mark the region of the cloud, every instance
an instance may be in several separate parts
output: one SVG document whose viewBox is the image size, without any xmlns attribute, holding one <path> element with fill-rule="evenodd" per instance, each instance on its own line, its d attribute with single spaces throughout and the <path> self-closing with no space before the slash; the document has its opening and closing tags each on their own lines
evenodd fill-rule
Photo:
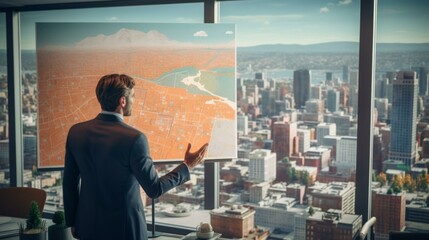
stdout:
<svg viewBox="0 0 429 240">
<path fill-rule="evenodd" d="M 320 13 L 325 13 L 329 12 L 329 8 L 325 6 L 325 7 L 320 8 Z"/>
<path fill-rule="evenodd" d="M 231 35 L 235 33 L 232 31 L 226 31 L 225 34 L 227 35 Z"/>
<path fill-rule="evenodd" d="M 75 44 L 76 48 L 90 49 L 117 48 L 123 48 L 124 46 L 131 47 L 144 47 L 167 46 L 176 46 L 181 43 L 168 39 L 168 37 L 157 31 L 153 30 L 147 32 L 143 32 L 131 29 L 122 28 L 117 32 L 111 35 L 106 35 L 100 34 L 95 36 L 88 37 Z"/>
<path fill-rule="evenodd" d="M 343 5 L 347 5 L 352 3 L 352 0 L 340 0 L 338 3 L 338 5 L 341 5 L 339 6 Z"/>
<path fill-rule="evenodd" d="M 199 31 L 195 33 L 194 32 L 193 36 L 198 37 L 207 37 L 208 36 L 206 32 L 204 31 Z"/>
</svg>

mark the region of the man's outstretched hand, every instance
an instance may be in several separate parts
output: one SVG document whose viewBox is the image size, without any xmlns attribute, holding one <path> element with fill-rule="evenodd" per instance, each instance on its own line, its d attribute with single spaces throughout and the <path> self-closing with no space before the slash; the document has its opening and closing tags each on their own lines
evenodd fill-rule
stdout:
<svg viewBox="0 0 429 240">
<path fill-rule="evenodd" d="M 187 165 L 189 169 L 193 169 L 196 166 L 204 161 L 204 157 L 207 151 L 208 145 L 208 143 L 204 144 L 200 149 L 195 152 L 190 152 L 191 146 L 191 145 L 192 144 L 188 143 L 187 151 L 186 151 L 184 159 L 185 164 Z"/>
</svg>

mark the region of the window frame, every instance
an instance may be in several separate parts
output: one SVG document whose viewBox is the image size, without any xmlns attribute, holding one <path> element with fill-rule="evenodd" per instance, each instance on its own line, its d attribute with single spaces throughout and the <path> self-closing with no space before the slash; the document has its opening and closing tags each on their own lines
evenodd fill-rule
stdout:
<svg viewBox="0 0 429 240">
<path fill-rule="evenodd" d="M 76 4 L 58 4 L 36 5 L 22 7 L 0 8 L 0 12 L 6 12 L 7 62 L 8 96 L 9 120 L 10 186 L 23 186 L 23 148 L 21 102 L 21 66 L 19 37 L 19 13 L 26 11 L 51 10 L 78 9 L 102 7 L 110 7 L 191 3 L 204 3 L 204 23 L 217 23 L 219 16 L 219 3 L 226 0 L 162 0 L 130 1 L 92 2 L 87 2 Z M 372 122 L 372 115 L 374 90 L 375 54 L 375 35 L 377 10 L 377 0 L 360 0 L 360 30 L 359 53 L 359 78 L 358 82 L 360 90 L 358 94 L 358 102 L 360 106 L 370 106 L 368 107 L 359 107 L 358 112 L 359 118 L 358 123 L 357 162 L 356 188 L 355 209 L 356 214 L 361 214 L 364 223 L 371 217 L 371 185 L 373 129 Z M 211 209 L 219 207 L 219 163 L 215 162 L 205 163 L 205 209 Z M 194 229 L 185 229 L 181 232 L 176 228 L 170 229 L 161 227 L 161 231 L 179 233 L 186 233 Z M 150 229 L 152 224 L 148 223 Z M 369 92 L 371 97 L 367 97 Z"/>
</svg>

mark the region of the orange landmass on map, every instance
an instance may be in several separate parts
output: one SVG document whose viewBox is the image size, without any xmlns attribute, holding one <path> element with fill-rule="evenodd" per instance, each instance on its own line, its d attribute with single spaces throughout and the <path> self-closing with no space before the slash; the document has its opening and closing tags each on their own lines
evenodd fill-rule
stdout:
<svg viewBox="0 0 429 240">
<path fill-rule="evenodd" d="M 146 134 L 150 145 L 151 154 L 154 160 L 182 160 L 188 141 L 197 147 L 209 141 L 215 119 L 235 119 L 235 110 L 216 96 L 192 94 L 181 88 L 167 87 L 156 84 L 152 81 L 164 74 L 179 68 L 191 66 L 201 70 L 209 70 L 216 67 L 235 67 L 235 53 L 234 49 L 216 50 L 194 49 L 167 50 L 157 49 L 122 49 L 117 51 L 111 50 L 98 51 L 58 50 L 38 50 L 37 55 L 38 68 L 39 110 L 38 126 L 39 130 L 39 166 L 44 167 L 51 167 L 64 166 L 65 144 L 68 131 L 73 124 L 94 118 L 101 110 L 95 95 L 95 86 L 101 76 L 112 73 L 124 73 L 133 77 L 136 81 L 135 93 L 136 97 L 133 107 L 133 115 L 125 120 L 130 124 Z M 214 104 L 206 104 L 213 100 L 219 100 Z"/>
</svg>

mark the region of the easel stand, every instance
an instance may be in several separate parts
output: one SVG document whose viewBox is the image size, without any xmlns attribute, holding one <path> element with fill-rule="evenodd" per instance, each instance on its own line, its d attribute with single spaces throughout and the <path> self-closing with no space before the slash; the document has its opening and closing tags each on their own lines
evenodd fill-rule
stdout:
<svg viewBox="0 0 429 240">
<path fill-rule="evenodd" d="M 152 229 L 151 234 L 148 235 L 148 238 L 155 238 L 160 236 L 160 233 L 155 231 L 155 224 L 156 226 L 155 221 L 155 199 L 152 198 L 151 200 L 152 202 Z"/>
</svg>

